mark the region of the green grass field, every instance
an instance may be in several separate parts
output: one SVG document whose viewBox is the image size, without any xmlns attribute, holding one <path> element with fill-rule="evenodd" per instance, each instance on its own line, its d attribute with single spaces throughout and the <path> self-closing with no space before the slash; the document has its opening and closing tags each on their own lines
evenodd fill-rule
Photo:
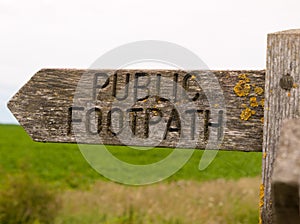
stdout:
<svg viewBox="0 0 300 224">
<path fill-rule="evenodd" d="M 23 172 L 28 172 L 48 182 L 64 187 L 69 187 L 73 188 L 80 187 L 98 180 L 106 180 L 105 178 L 92 169 L 83 157 L 76 144 L 39 143 L 33 142 L 25 132 L 22 127 L 14 125 L 0 125 L 0 178 L 7 174 L 11 174 Z M 221 178 L 230 179 L 237 179 L 243 177 L 253 177 L 261 174 L 261 153 L 219 151 L 217 156 L 208 168 L 200 172 L 198 167 L 203 151 L 197 150 L 186 165 L 175 174 L 165 181 L 184 180 L 190 180 L 203 181 Z M 112 154 L 124 161 L 135 164 L 146 164 L 161 160 L 173 150 L 157 148 L 150 150 L 137 150 L 122 146 L 107 146 Z"/>
<path fill-rule="evenodd" d="M 46 184 L 50 189 L 54 189 L 62 204 L 57 217 L 52 223 L 58 224 L 63 223 L 81 224 L 106 223 L 124 224 L 147 223 L 164 223 L 168 224 L 195 223 L 258 223 L 258 193 L 261 171 L 261 153 L 219 151 L 216 157 L 206 170 L 200 172 L 198 167 L 203 151 L 196 150 L 191 158 L 182 169 L 161 183 L 151 185 L 143 187 L 131 187 L 113 183 L 92 169 L 83 157 L 77 145 L 73 144 L 35 143 L 31 140 L 22 127 L 14 125 L 0 125 L 0 194 L 10 188 L 8 180 L 15 179 L 19 176 L 29 175 L 31 180 L 36 180 Z M 138 150 L 122 146 L 108 146 L 111 153 L 121 160 L 134 164 L 148 164 L 162 159 L 172 152 L 172 149 L 158 148 L 147 150 Z M 20 182 L 23 187 L 30 184 Z M 17 190 L 18 194 L 23 195 L 22 191 Z M 29 185 L 26 191 L 32 191 Z"/>
</svg>

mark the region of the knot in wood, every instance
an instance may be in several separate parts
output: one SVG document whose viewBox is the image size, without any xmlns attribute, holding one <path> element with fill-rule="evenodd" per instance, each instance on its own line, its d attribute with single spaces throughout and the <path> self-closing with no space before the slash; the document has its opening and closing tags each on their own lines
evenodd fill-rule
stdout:
<svg viewBox="0 0 300 224">
<path fill-rule="evenodd" d="M 286 74 L 288 75 L 283 76 L 280 80 L 279 84 L 282 89 L 287 90 L 291 90 L 293 86 L 294 82 L 294 80 L 292 76 L 289 75 L 291 74 Z"/>
</svg>

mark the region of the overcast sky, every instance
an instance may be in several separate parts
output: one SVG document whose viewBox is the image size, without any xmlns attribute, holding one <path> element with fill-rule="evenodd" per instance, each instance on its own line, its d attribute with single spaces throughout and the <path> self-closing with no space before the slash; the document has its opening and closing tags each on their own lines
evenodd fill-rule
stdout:
<svg viewBox="0 0 300 224">
<path fill-rule="evenodd" d="M 82 1 L 70 0 L 0 0 L 0 123 L 13 123 L 17 122 L 6 108 L 7 102 L 30 78 L 33 74 L 42 68 L 87 68 L 100 56 L 111 49 L 130 42 L 142 40 L 160 40 L 172 42 L 180 45 L 195 53 L 207 64 L 210 69 L 265 69 L 266 38 L 268 33 L 295 28 L 300 28 L 300 0 L 208 0 L 204 1 L 198 0 L 153 0 L 149 1 L 137 0 L 86 0 Z"/>
</svg>

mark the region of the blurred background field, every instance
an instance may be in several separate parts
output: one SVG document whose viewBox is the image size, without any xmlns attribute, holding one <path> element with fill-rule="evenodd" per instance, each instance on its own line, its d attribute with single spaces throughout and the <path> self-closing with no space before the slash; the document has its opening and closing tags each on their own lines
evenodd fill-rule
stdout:
<svg viewBox="0 0 300 224">
<path fill-rule="evenodd" d="M 0 199 L 3 203 L 6 197 L 13 197 L 14 194 L 24 197 L 24 192 L 14 192 L 3 194 L 10 189 L 15 189 L 11 185 L 21 185 L 23 190 L 28 192 L 32 190 L 29 185 L 36 183 L 45 192 L 56 196 L 52 201 L 57 209 L 49 223 L 155 223 L 258 223 L 258 211 L 259 189 L 261 170 L 261 153 L 252 153 L 219 151 L 216 158 L 208 168 L 199 172 L 198 167 L 203 151 L 196 150 L 192 157 L 186 165 L 174 175 L 160 183 L 139 187 L 127 186 L 111 182 L 93 170 L 85 160 L 76 144 L 63 144 L 37 143 L 32 141 L 21 127 L 16 125 L 0 125 L 0 189 L 2 193 Z M 157 148 L 145 151 L 121 146 L 107 146 L 112 154 L 124 161 L 135 164 L 148 164 L 163 159 L 173 150 Z M 47 219 L 43 220 L 38 215 L 27 222 L 23 221 L 20 223 L 48 223 Z M 15 206 L 22 206 L 22 198 L 15 198 L 15 205 L 12 209 L 17 210 Z M 5 212 L 0 200 L 0 221 Z M 35 194 L 26 194 L 31 196 L 31 200 L 36 201 Z"/>
</svg>

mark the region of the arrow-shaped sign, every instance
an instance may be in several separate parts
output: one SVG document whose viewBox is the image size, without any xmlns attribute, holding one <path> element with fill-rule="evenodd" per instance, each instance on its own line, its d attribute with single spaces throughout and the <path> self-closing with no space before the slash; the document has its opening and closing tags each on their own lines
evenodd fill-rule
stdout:
<svg viewBox="0 0 300 224">
<path fill-rule="evenodd" d="M 192 142 L 194 148 L 204 148 L 213 139 L 220 149 L 247 151 L 261 151 L 262 145 L 264 93 L 265 71 L 191 71 L 169 70 L 96 70 L 56 69 L 43 69 L 36 73 L 32 78 L 8 103 L 8 107 L 33 140 L 42 142 L 91 143 L 99 143 L 118 145 L 130 145 L 172 147 L 178 146 L 185 147 L 190 147 Z"/>
</svg>

